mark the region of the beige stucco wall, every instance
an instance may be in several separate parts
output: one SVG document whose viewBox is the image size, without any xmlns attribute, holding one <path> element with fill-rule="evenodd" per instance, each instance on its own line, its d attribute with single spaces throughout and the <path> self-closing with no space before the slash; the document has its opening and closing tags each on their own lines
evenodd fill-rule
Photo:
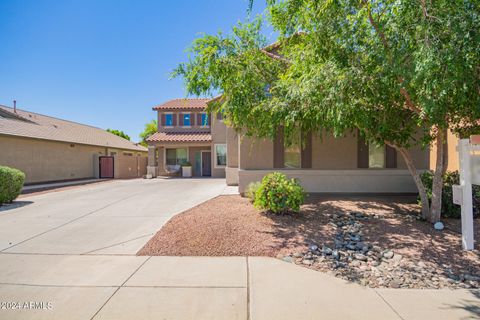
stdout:
<svg viewBox="0 0 480 320">
<path fill-rule="evenodd" d="M 140 156 L 136 154 L 131 156 L 124 155 L 122 151 L 113 156 L 114 158 L 114 177 L 117 179 L 124 179 L 139 178 L 146 174 L 147 157 L 143 156 Z"/>
<path fill-rule="evenodd" d="M 223 120 L 219 120 L 214 116 L 212 116 L 211 123 L 212 145 L 212 149 L 211 147 L 212 153 L 211 152 L 212 160 L 212 177 L 221 178 L 225 178 L 225 167 L 216 167 L 215 149 L 215 144 L 226 144 L 227 140 L 227 130 Z M 227 158 L 228 156 L 228 149 L 227 151 Z"/>
<path fill-rule="evenodd" d="M 72 179 L 91 178 L 95 177 L 94 160 L 94 155 L 105 155 L 105 148 L 75 144 L 66 143 L 8 136 L 0 136 L 0 165 L 3 165 L 16 168 L 22 171 L 26 174 L 26 183 L 32 183 Z"/>
<path fill-rule="evenodd" d="M 307 192 L 314 193 L 416 193 L 417 189 L 410 174 L 407 170 L 392 169 L 374 170 L 365 169 L 347 170 L 316 170 L 312 169 L 302 170 L 276 170 L 284 173 L 290 178 L 294 178 L 298 179 Z M 260 179 L 274 170 L 239 170 L 239 192 L 243 194 L 249 183 L 262 180 Z"/>
<path fill-rule="evenodd" d="M 448 131 L 447 138 L 447 149 L 446 149 L 448 160 L 447 171 L 454 171 L 459 170 L 459 158 L 457 149 L 459 138 L 450 131 Z M 435 142 L 431 147 L 430 152 L 430 161 L 429 165 L 431 170 L 435 170 L 436 164 L 436 154 L 437 150 Z"/>
<path fill-rule="evenodd" d="M 239 145 L 240 158 L 239 156 L 239 169 L 269 169 L 273 168 L 273 142 L 268 139 L 256 139 L 244 136 L 241 135 Z"/>
<path fill-rule="evenodd" d="M 312 136 L 312 169 L 325 170 L 350 170 L 357 169 L 357 152 L 358 145 L 356 133 L 350 133 L 340 138 L 325 134 L 321 137 L 317 135 Z M 256 139 L 245 137 L 240 137 L 240 169 L 269 169 L 273 168 L 273 145 L 272 141 L 265 139 Z M 428 150 L 424 150 L 420 147 L 415 147 L 409 150 L 416 166 L 420 170 L 429 168 L 430 156 Z M 397 169 L 407 169 L 405 162 L 400 154 L 397 154 Z"/>
<path fill-rule="evenodd" d="M 227 167 L 225 168 L 226 184 L 232 186 L 238 185 L 239 178 L 238 176 L 239 154 L 239 134 L 231 128 L 227 127 L 226 131 L 227 151 Z"/>
<path fill-rule="evenodd" d="M 416 187 L 401 155 L 397 154 L 397 169 L 357 169 L 357 153 L 358 143 L 356 134 L 352 132 L 341 138 L 336 138 L 330 135 L 319 136 L 315 134 L 312 138 L 312 168 L 300 170 L 274 170 L 284 172 L 291 177 L 299 178 L 308 192 L 343 192 L 360 193 L 364 192 L 381 193 L 405 193 L 416 192 Z M 239 160 L 238 183 L 240 192 L 244 192 L 248 183 L 261 180 L 264 175 L 273 171 L 273 142 L 267 139 L 256 139 L 245 137 L 240 137 L 239 148 L 240 153 Z M 410 150 L 414 162 L 418 170 L 425 170 L 429 168 L 430 156 L 428 150 L 424 150 L 419 147 L 415 147 Z"/>
</svg>

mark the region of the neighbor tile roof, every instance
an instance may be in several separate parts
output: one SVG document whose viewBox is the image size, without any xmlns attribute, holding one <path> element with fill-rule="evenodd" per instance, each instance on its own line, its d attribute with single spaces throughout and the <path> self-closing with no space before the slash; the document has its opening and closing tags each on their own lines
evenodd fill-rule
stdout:
<svg viewBox="0 0 480 320">
<path fill-rule="evenodd" d="M 176 132 L 157 132 L 151 136 L 146 140 L 149 142 L 212 142 L 212 137 L 211 133 L 205 132 L 180 132 L 182 133 Z"/>
<path fill-rule="evenodd" d="M 163 110 L 184 109 L 195 109 L 204 110 L 207 106 L 206 102 L 210 100 L 211 99 L 203 98 L 184 98 L 182 99 L 174 99 L 166 102 L 160 105 L 153 107 L 153 110 Z"/>
<path fill-rule="evenodd" d="M 147 148 L 136 144 L 99 128 L 74 122 L 51 117 L 35 113 L 17 109 L 15 114 L 13 108 L 0 105 L 0 135 L 7 135 L 48 140 L 82 144 L 114 148 L 138 151 L 147 151 Z"/>
</svg>

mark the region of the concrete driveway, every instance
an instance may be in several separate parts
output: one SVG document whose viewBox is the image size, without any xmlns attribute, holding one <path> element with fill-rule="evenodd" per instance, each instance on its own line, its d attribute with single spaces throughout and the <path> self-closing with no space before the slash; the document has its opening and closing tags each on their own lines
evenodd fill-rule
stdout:
<svg viewBox="0 0 480 320">
<path fill-rule="evenodd" d="M 478 319 L 480 315 L 480 291 L 468 290 L 374 290 L 341 280 L 334 277 L 275 259 L 256 257 L 148 257 L 134 255 L 166 221 L 174 215 L 226 191 L 224 180 L 204 179 L 178 180 L 142 180 L 120 181 L 84 186 L 68 190 L 27 197 L 18 202 L 18 208 L 0 211 L 0 319 L 110 319 L 114 320 L 149 319 L 261 319 L 353 319 L 405 320 L 410 319 Z"/>
<path fill-rule="evenodd" d="M 0 208 L 0 252 L 5 253 L 54 254 L 135 254 L 167 220 L 174 215 L 219 195 L 226 188 L 224 179 L 163 179 L 137 180 L 121 180 L 79 187 L 73 189 L 21 198 L 19 202 L 20 207 L 7 210 Z"/>
</svg>

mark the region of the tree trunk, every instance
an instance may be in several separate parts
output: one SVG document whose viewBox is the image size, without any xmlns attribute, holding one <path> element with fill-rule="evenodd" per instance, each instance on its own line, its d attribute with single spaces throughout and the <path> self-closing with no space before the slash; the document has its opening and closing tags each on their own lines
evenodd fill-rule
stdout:
<svg viewBox="0 0 480 320">
<path fill-rule="evenodd" d="M 447 131 L 439 128 L 437 133 L 436 144 L 437 149 L 436 156 L 436 165 L 435 172 L 432 185 L 432 200 L 430 216 L 430 221 L 433 223 L 440 221 L 441 216 L 442 202 L 443 180 L 444 175 L 445 171 L 445 147 Z"/>
<path fill-rule="evenodd" d="M 405 148 L 400 148 L 393 146 L 394 148 L 398 150 L 403 157 L 407 166 L 407 167 L 411 174 L 418 190 L 421 202 L 422 218 L 427 219 L 430 213 L 430 208 L 429 201 L 425 187 L 417 170 L 414 164 L 410 154 Z"/>
</svg>

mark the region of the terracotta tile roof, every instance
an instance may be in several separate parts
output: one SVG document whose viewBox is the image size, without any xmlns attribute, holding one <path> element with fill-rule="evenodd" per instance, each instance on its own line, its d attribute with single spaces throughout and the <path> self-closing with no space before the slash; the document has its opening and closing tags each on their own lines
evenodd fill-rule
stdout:
<svg viewBox="0 0 480 320">
<path fill-rule="evenodd" d="M 149 142 L 211 142 L 212 138 L 211 133 L 205 132 L 180 132 L 182 133 L 176 132 L 157 132 L 151 136 L 146 140 Z"/>
<path fill-rule="evenodd" d="M 153 110 L 161 110 L 184 109 L 195 109 L 204 110 L 207 106 L 206 102 L 210 100 L 211 99 L 203 98 L 186 98 L 188 99 L 182 98 L 184 99 L 176 99 L 170 100 L 160 105 L 153 107 Z"/>
<path fill-rule="evenodd" d="M 82 144 L 130 150 L 139 151 L 147 151 L 147 148 L 136 144 L 99 128 L 74 122 L 68 121 L 18 109 L 15 114 L 13 108 L 0 105 L 0 135 L 7 135 L 48 140 Z"/>
</svg>

